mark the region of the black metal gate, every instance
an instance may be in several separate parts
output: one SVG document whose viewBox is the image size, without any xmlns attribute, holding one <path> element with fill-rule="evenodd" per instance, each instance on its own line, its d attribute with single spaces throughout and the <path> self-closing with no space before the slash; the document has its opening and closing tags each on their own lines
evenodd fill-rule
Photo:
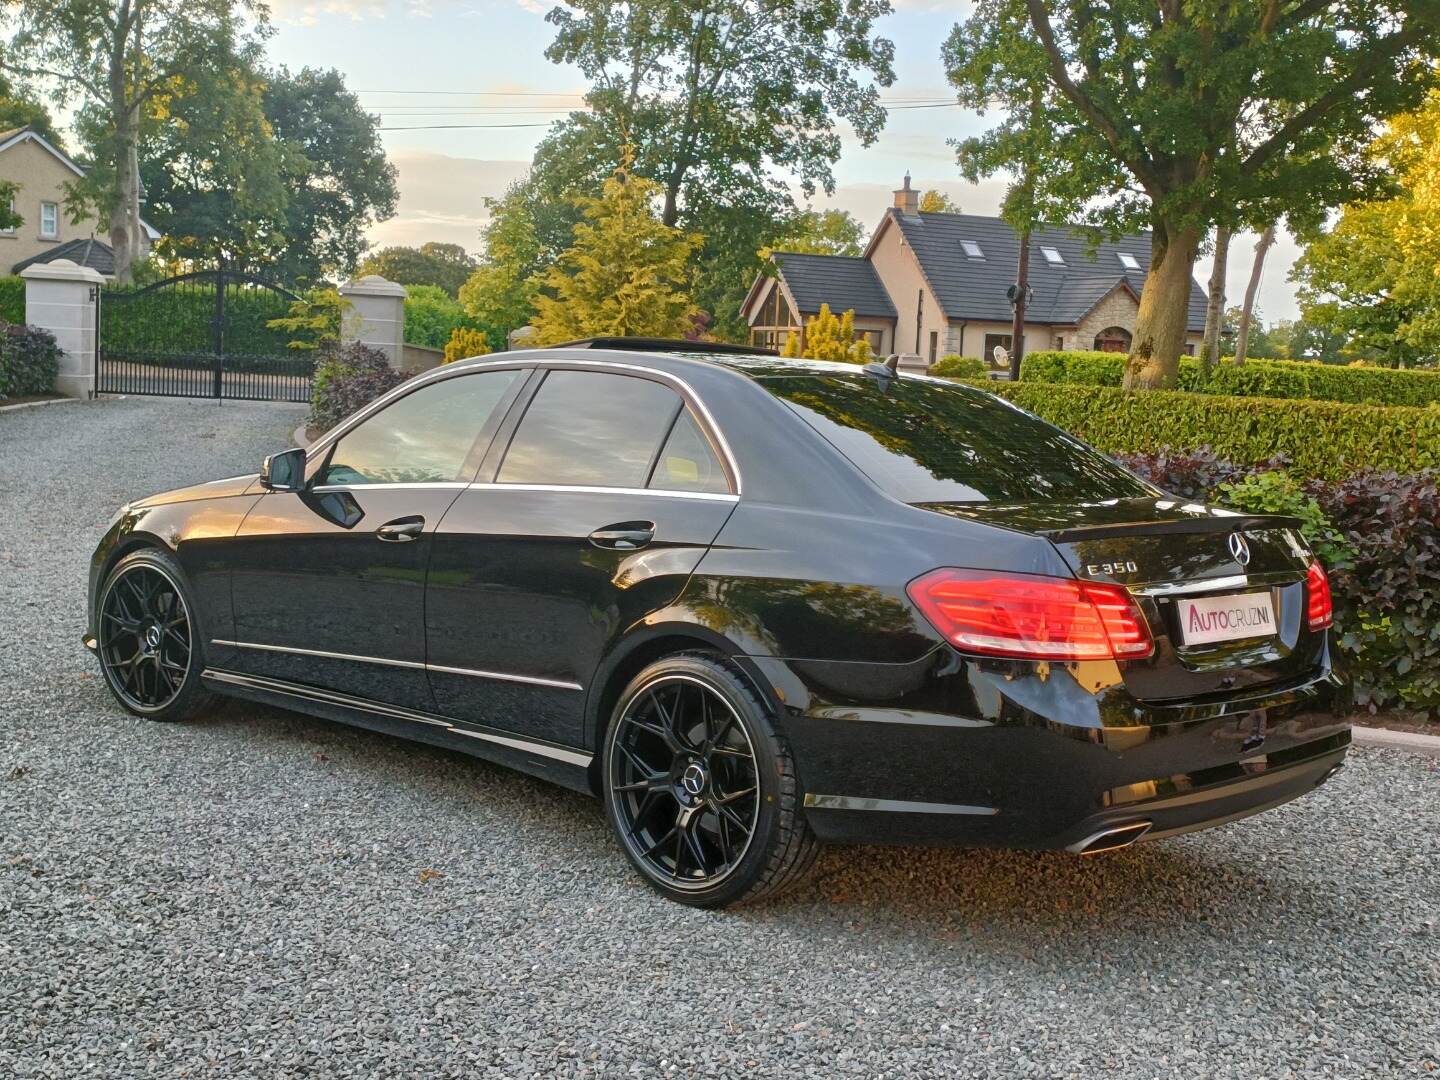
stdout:
<svg viewBox="0 0 1440 1080">
<path fill-rule="evenodd" d="M 287 316 L 296 294 L 252 275 L 223 270 L 187 273 L 147 286 L 106 286 L 99 300 L 99 347 L 97 351 L 96 393 L 105 393 L 306 402 L 310 401 L 315 353 L 289 348 L 290 333 L 269 328 L 269 321 Z"/>
</svg>

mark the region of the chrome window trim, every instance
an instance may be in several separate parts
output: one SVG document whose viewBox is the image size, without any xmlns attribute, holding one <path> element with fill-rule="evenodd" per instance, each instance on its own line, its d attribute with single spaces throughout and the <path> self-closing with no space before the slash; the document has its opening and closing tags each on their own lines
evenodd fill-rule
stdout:
<svg viewBox="0 0 1440 1080">
<path fill-rule="evenodd" d="M 665 383 L 678 391 L 686 403 L 693 406 L 702 420 L 706 434 L 713 439 L 734 484 L 733 496 L 737 498 L 743 493 L 743 482 L 738 463 L 724 433 L 703 399 L 685 379 L 669 372 L 633 363 L 557 356 L 537 357 L 503 362 L 485 361 L 478 363 L 461 362 L 441 367 L 402 383 L 377 399 L 342 424 L 325 433 L 306 448 L 307 468 L 311 459 L 320 460 L 339 438 L 396 399 L 436 382 L 484 371 L 567 368 L 583 368 L 639 373 Z"/>
<path fill-rule="evenodd" d="M 733 503 L 739 501 L 739 496 L 731 493 L 693 492 L 683 490 L 577 485 L 565 485 L 489 482 L 478 482 L 468 486 L 480 490 L 506 490 L 569 493 L 593 493 L 692 499 Z"/>
<path fill-rule="evenodd" d="M 438 672 L 579 691 L 584 689 L 582 685 L 572 681 L 431 664 L 420 662 L 367 656 L 312 649 L 213 638 L 211 644 L 217 646 L 273 652 Z"/>
<path fill-rule="evenodd" d="M 561 746 L 530 740 L 517 736 L 462 727 L 445 719 L 366 699 L 289 682 L 214 668 L 205 668 L 201 678 L 217 682 L 273 692 L 293 697 L 324 702 L 444 729 L 454 734 L 462 735 L 555 760 L 581 768 L 588 768 L 593 759 L 593 755 Z"/>
<path fill-rule="evenodd" d="M 461 490 L 471 486 L 463 481 L 408 482 L 361 484 L 336 484 L 314 485 L 308 490 L 321 493 L 341 491 L 356 492 L 379 489 L 392 490 L 415 490 L 438 489 Z"/>
</svg>

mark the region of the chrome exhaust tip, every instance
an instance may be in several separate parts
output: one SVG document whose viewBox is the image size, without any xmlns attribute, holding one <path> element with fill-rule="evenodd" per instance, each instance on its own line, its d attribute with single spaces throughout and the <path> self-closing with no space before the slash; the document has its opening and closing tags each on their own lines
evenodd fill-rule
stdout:
<svg viewBox="0 0 1440 1080">
<path fill-rule="evenodd" d="M 1091 835 L 1073 844 L 1067 846 L 1065 850 L 1082 855 L 1091 855 L 1114 851 L 1130 846 L 1150 831 L 1153 823 L 1147 820 L 1111 827 Z"/>
</svg>

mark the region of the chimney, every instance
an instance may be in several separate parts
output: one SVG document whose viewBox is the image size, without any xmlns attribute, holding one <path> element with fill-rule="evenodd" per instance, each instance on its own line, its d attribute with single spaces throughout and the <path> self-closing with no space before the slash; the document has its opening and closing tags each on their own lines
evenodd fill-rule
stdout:
<svg viewBox="0 0 1440 1080">
<path fill-rule="evenodd" d="M 919 211 L 919 192 L 911 188 L 911 178 L 908 172 L 905 174 L 902 188 L 894 191 L 894 206 L 907 216 L 917 215 Z"/>
</svg>

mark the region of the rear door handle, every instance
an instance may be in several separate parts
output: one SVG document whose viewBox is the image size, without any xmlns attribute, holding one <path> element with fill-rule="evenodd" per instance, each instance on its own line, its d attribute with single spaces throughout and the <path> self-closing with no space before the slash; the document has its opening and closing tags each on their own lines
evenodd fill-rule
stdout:
<svg viewBox="0 0 1440 1080">
<path fill-rule="evenodd" d="M 381 541 L 396 542 L 406 542 L 414 540 L 421 536 L 425 523 L 423 517 L 415 516 L 393 520 L 378 527 L 375 534 Z"/>
<path fill-rule="evenodd" d="M 617 523 L 592 532 L 589 536 L 590 543 L 597 547 L 616 550 L 634 550 L 644 547 L 654 540 L 655 526 L 653 522 L 636 521 Z"/>
</svg>

